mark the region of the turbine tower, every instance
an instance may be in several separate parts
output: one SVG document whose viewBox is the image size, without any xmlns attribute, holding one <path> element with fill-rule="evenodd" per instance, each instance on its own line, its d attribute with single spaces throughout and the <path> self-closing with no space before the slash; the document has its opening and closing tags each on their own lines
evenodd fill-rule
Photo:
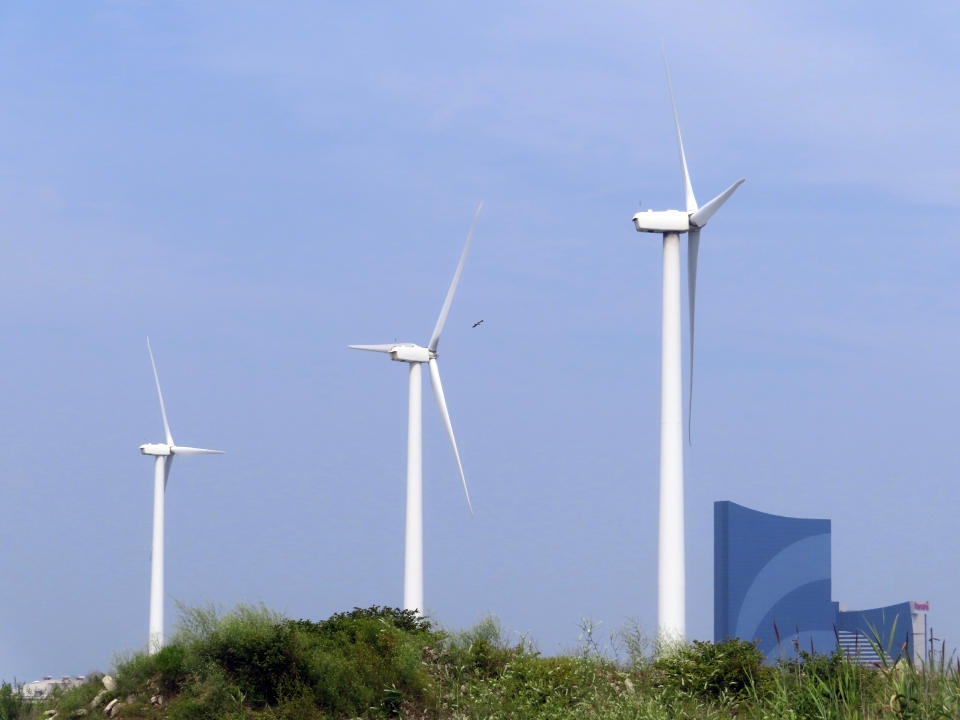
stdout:
<svg viewBox="0 0 960 720">
<path fill-rule="evenodd" d="M 714 214 L 745 180 L 740 179 L 702 207 L 697 206 L 689 176 L 669 70 L 664 57 L 680 155 L 685 211 L 673 210 L 640 212 L 632 217 L 637 231 L 662 234 L 663 240 L 660 476 L 658 586 L 658 635 L 661 642 L 677 642 L 685 637 L 685 562 L 684 539 L 682 371 L 681 327 L 680 234 L 688 234 L 688 276 L 690 351 L 690 388 L 688 413 L 692 411 L 695 293 L 700 231 Z"/>
<path fill-rule="evenodd" d="M 349 348 L 389 354 L 390 360 L 409 363 L 409 391 L 405 549 L 404 590 L 403 609 L 423 612 L 423 552 L 422 485 L 421 364 L 428 365 L 433 392 L 454 453 L 469 509 L 473 513 L 466 481 L 443 391 L 437 361 L 437 348 L 462 271 L 482 205 L 477 208 L 465 245 L 431 337 L 426 348 L 409 342 L 374 345 L 350 345 Z"/>
<path fill-rule="evenodd" d="M 148 649 L 149 654 L 157 653 L 163 645 L 164 557 L 164 494 L 174 456 L 186 456 L 210 454 L 223 454 L 223 451 L 189 447 L 175 445 L 168 423 L 156 365 L 148 337 L 147 343 L 156 385 L 165 435 L 165 443 L 144 444 L 139 447 L 142 454 L 155 457 L 154 490 L 153 534 Z"/>
</svg>

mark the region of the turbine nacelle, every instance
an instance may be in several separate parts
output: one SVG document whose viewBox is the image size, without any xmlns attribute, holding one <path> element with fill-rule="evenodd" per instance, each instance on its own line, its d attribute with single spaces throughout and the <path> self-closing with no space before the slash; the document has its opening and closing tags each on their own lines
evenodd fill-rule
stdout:
<svg viewBox="0 0 960 720">
<path fill-rule="evenodd" d="M 202 448 L 161 444 L 148 444 L 140 445 L 140 450 L 143 455 L 160 456 L 173 456 L 177 455 L 188 456 L 211 454 L 225 454 L 224 451 Z"/>
<path fill-rule="evenodd" d="M 640 232 L 659 233 L 687 233 L 690 229 L 690 215 L 685 212 L 676 210 L 658 211 L 648 210 L 644 212 L 639 212 L 632 217 L 636 230 Z"/>
<path fill-rule="evenodd" d="M 394 347 L 389 353 L 391 360 L 395 361 L 413 363 L 411 362 L 426 363 L 437 357 L 437 354 L 421 346 L 410 344 L 405 344 Z"/>
<path fill-rule="evenodd" d="M 143 455 L 158 456 L 168 456 L 172 454 L 172 446 L 165 444 L 146 443 L 138 447 Z"/>
<path fill-rule="evenodd" d="M 699 230 L 705 226 L 707 222 L 745 180 L 741 178 L 702 207 L 698 208 L 695 201 L 687 212 L 677 210 L 637 212 L 632 218 L 637 231 L 655 233 L 684 233 Z M 685 185 L 688 181 L 686 174 L 684 174 Z"/>
<path fill-rule="evenodd" d="M 400 362 L 415 363 L 427 363 L 439 356 L 436 352 L 424 347 L 411 343 L 392 343 L 394 344 L 371 345 L 350 345 L 350 349 L 356 349 L 389 354 L 391 360 Z"/>
</svg>

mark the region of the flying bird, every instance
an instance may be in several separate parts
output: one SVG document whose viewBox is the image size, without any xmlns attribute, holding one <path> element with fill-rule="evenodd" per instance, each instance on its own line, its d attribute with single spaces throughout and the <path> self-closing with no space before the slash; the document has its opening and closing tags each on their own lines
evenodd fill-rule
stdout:
<svg viewBox="0 0 960 720">
<path fill-rule="evenodd" d="M 476 322 L 471 326 L 474 328 L 478 327 L 478 326 L 484 322 L 485 321 L 481 319 L 481 320 Z"/>
</svg>

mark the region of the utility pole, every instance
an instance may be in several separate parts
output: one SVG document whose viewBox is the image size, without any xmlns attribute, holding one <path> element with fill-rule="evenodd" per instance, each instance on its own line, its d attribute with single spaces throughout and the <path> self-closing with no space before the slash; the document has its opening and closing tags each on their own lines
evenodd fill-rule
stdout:
<svg viewBox="0 0 960 720">
<path fill-rule="evenodd" d="M 928 662 L 932 665 L 934 661 L 934 642 L 942 640 L 941 638 L 934 638 L 934 631 L 931 625 L 929 632 L 929 645 Z"/>
</svg>

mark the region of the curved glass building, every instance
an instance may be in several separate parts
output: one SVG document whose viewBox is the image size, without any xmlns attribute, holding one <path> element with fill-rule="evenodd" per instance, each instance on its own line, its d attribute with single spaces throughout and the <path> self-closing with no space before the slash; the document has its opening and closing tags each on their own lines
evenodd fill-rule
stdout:
<svg viewBox="0 0 960 720">
<path fill-rule="evenodd" d="M 861 611 L 843 611 L 831 598 L 831 520 L 796 518 L 768 514 L 727 501 L 715 502 L 715 570 L 714 640 L 719 641 L 734 637 L 755 642 L 769 660 L 793 656 L 799 650 L 828 654 L 839 647 L 864 662 L 879 662 L 878 648 L 892 658 L 903 652 L 920 661 L 923 656 L 927 604 L 906 602 L 887 607 Z"/>
</svg>

